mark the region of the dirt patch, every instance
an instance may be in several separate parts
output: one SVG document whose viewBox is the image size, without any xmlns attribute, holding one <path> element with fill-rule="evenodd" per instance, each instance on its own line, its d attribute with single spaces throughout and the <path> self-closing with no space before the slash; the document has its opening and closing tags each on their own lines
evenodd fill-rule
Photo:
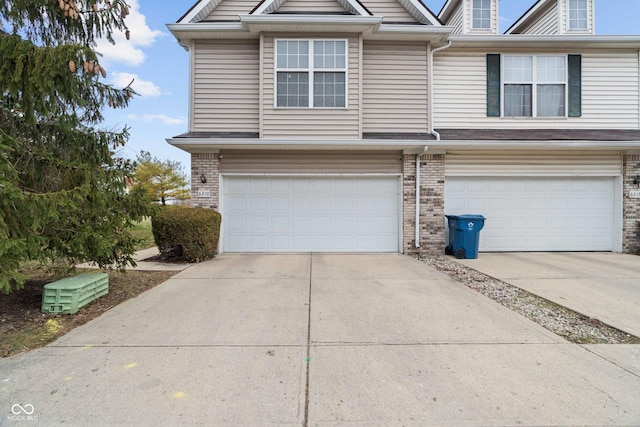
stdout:
<svg viewBox="0 0 640 427">
<path fill-rule="evenodd" d="M 13 292 L 7 295 L 0 293 L 0 353 L 0 357 L 7 357 L 25 351 L 44 346 L 59 337 L 97 317 L 113 307 L 127 300 L 135 297 L 147 290 L 165 281 L 178 272 L 172 271 L 128 271 L 124 273 L 109 270 L 103 272 L 109 273 L 109 293 L 84 307 L 76 314 L 66 314 L 58 315 L 42 313 L 41 309 L 43 286 L 53 281 L 51 277 L 38 277 L 26 282 L 24 288 Z M 89 270 L 77 269 L 76 274 L 99 272 L 97 270 Z"/>
<path fill-rule="evenodd" d="M 161 263 L 178 264 L 191 264 L 187 261 L 174 258 L 169 258 L 161 254 L 158 254 L 151 257 L 143 259 L 144 260 L 139 260 L 139 262 L 157 262 Z"/>
</svg>

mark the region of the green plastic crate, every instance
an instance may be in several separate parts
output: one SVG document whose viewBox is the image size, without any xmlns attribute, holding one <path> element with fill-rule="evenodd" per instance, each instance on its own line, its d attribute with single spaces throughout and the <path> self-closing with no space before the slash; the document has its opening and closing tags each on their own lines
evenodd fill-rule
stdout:
<svg viewBox="0 0 640 427">
<path fill-rule="evenodd" d="M 91 274 L 84 274 L 50 283 L 44 286 L 42 302 L 42 312 L 61 314 L 59 313 L 74 314 L 82 307 L 102 296 L 108 293 L 108 274 L 104 273 L 93 273 Z"/>
</svg>

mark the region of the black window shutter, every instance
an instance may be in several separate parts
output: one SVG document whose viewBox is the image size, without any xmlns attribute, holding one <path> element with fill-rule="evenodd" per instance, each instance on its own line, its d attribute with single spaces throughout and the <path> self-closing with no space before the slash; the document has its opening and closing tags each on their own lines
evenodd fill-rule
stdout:
<svg viewBox="0 0 640 427">
<path fill-rule="evenodd" d="M 581 117 L 581 55 L 568 55 L 568 70 L 569 74 L 568 89 L 568 117 Z"/>
<path fill-rule="evenodd" d="M 487 68 L 487 116 L 494 117 L 500 117 L 501 107 L 500 92 L 501 94 L 500 81 L 500 54 L 486 54 Z"/>
</svg>

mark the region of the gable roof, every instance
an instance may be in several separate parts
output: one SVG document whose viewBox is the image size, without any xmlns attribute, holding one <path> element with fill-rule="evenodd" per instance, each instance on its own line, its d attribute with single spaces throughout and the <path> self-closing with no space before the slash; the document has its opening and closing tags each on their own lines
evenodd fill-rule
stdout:
<svg viewBox="0 0 640 427">
<path fill-rule="evenodd" d="M 428 25 L 441 26 L 443 25 L 436 15 L 432 13 L 430 9 L 420 0 L 398 0 L 398 4 L 399 3 L 420 23 Z"/>
<path fill-rule="evenodd" d="M 506 34 L 512 34 L 516 32 L 520 27 L 526 25 L 534 18 L 536 14 L 543 11 L 547 8 L 553 5 L 558 0 L 539 0 L 534 4 L 519 18 L 503 33 Z"/>
<path fill-rule="evenodd" d="M 397 0 L 400 5 L 420 23 L 430 25 L 441 26 L 442 24 L 438 18 L 419 0 Z M 202 21 L 217 7 L 221 4 L 223 0 L 198 0 L 176 23 L 185 23 Z M 374 16 L 360 0 L 336 0 L 345 10 L 355 15 L 364 16 Z M 250 13 L 252 15 L 269 14 L 277 10 L 287 0 L 261 0 L 257 5 Z"/>
<path fill-rule="evenodd" d="M 450 14 L 454 11 L 455 11 L 456 7 L 460 4 L 461 0 L 447 0 L 441 9 L 437 16 L 443 23 L 447 21 L 449 17 Z"/>
<path fill-rule="evenodd" d="M 183 16 L 178 19 L 177 23 L 184 23 L 201 21 L 205 19 L 223 0 L 200 0 L 193 5 L 191 7 Z"/>
</svg>

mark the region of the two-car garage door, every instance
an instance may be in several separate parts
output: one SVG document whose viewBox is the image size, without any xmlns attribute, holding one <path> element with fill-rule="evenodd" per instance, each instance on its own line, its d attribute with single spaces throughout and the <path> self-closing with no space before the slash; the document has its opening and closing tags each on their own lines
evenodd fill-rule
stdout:
<svg viewBox="0 0 640 427">
<path fill-rule="evenodd" d="M 616 249 L 616 218 L 622 217 L 617 207 L 621 205 L 616 189 L 622 171 L 620 154 L 611 152 L 561 152 L 549 153 L 527 152 L 487 152 L 483 153 L 450 153 L 445 159 L 445 213 L 450 214 L 483 214 L 487 220 L 480 236 L 480 251 L 611 251 Z"/>
<path fill-rule="evenodd" d="M 223 176 L 222 185 L 223 240 L 223 250 L 230 252 L 399 252 L 400 211 L 400 176 L 359 176 L 323 177 L 233 176 Z"/>
<path fill-rule="evenodd" d="M 611 251 L 613 247 L 615 179 L 610 177 L 461 177 L 451 177 L 446 180 L 446 211 L 450 214 L 472 213 L 484 215 L 487 219 L 480 240 L 480 251 Z"/>
</svg>

